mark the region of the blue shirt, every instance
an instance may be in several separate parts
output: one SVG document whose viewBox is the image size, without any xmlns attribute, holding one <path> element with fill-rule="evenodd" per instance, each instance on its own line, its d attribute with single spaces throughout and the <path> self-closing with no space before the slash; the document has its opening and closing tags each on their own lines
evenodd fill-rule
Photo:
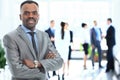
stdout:
<svg viewBox="0 0 120 80">
<path fill-rule="evenodd" d="M 31 30 L 27 29 L 25 26 L 21 25 L 21 27 L 24 31 L 28 37 L 28 38 L 32 44 L 32 36 L 27 32 L 31 32 Z M 38 52 L 38 43 L 37 45 L 38 42 L 36 32 L 36 30 L 33 31 L 35 33 L 34 36 L 36 44 L 37 50 Z"/>
<path fill-rule="evenodd" d="M 50 27 L 50 31 L 51 30 L 54 35 L 55 33 L 55 29 Z"/>
<path fill-rule="evenodd" d="M 94 27 L 94 28 L 96 32 L 96 39 L 99 41 L 101 41 L 101 33 L 100 28 L 96 27 Z"/>
</svg>

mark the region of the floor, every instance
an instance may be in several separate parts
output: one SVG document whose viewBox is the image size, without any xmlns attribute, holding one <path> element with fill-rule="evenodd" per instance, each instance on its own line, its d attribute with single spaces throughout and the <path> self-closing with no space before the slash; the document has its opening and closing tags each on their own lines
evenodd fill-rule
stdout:
<svg viewBox="0 0 120 80">
<path fill-rule="evenodd" d="M 98 63 L 95 63 L 95 66 L 93 70 L 91 63 L 91 62 L 89 59 L 87 62 L 87 68 L 85 71 L 83 68 L 83 60 L 76 60 L 78 61 L 74 60 L 71 60 L 70 65 L 69 75 L 67 76 L 65 76 L 65 80 L 117 80 L 114 74 L 113 72 L 112 74 L 112 71 L 108 73 L 105 72 L 106 66 L 106 61 L 102 61 L 103 68 L 101 69 L 98 68 Z M 59 78 L 56 76 L 52 77 L 51 76 L 50 80 L 56 80 Z"/>
<path fill-rule="evenodd" d="M 65 76 L 65 80 L 117 80 L 114 75 L 114 73 L 110 72 L 109 73 L 105 73 L 106 65 L 106 61 L 104 61 L 106 60 L 102 61 L 102 64 L 104 68 L 100 69 L 98 68 L 98 64 L 96 61 L 95 65 L 94 70 L 91 65 L 91 61 L 89 59 L 87 62 L 87 68 L 85 71 L 83 68 L 83 60 L 71 60 L 70 63 L 69 75 L 67 76 Z M 11 80 L 11 75 L 9 71 L 9 67 L 7 65 L 5 69 L 6 70 L 0 69 L 0 80 Z M 50 74 L 51 78 L 48 80 L 58 80 L 58 77 L 56 76 L 52 77 L 52 73 L 51 75 L 52 72 L 50 72 Z"/>
</svg>

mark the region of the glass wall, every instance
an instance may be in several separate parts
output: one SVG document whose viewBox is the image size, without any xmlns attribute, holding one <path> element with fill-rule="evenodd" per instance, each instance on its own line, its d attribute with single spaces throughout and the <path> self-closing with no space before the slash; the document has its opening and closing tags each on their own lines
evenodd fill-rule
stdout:
<svg viewBox="0 0 120 80">
<path fill-rule="evenodd" d="M 110 2 L 107 0 L 96 0 L 98 1 L 90 0 L 57 0 L 35 0 L 39 3 L 40 7 L 40 20 L 38 24 L 37 28 L 41 30 L 44 30 L 49 27 L 49 21 L 52 19 L 54 19 L 56 23 L 56 28 L 58 29 L 61 27 L 59 26 L 61 21 L 65 21 L 69 23 L 70 29 L 72 29 L 74 31 L 75 35 L 80 37 L 80 32 L 81 24 L 82 22 L 86 22 L 90 28 L 93 26 L 93 20 L 97 20 L 99 26 L 104 28 L 106 25 L 106 17 L 107 19 L 110 15 Z M 0 24 L 2 28 L 0 31 L 1 36 L 0 37 L 1 39 L 3 36 L 3 35 L 12 30 L 16 28 L 21 22 L 19 18 L 19 6 L 22 1 L 25 1 L 23 0 L 2 0 L 0 4 L 0 13 L 1 11 L 0 18 L 1 16 L 0 21 L 1 22 Z"/>
</svg>

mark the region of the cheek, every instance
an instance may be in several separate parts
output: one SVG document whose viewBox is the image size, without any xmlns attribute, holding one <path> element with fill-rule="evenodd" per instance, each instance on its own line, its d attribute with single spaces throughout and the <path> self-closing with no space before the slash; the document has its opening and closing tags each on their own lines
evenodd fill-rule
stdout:
<svg viewBox="0 0 120 80">
<path fill-rule="evenodd" d="M 26 21 L 28 18 L 29 17 L 23 16 L 22 15 L 21 20 Z"/>
<path fill-rule="evenodd" d="M 35 17 L 36 21 L 38 22 L 39 21 L 39 17 Z"/>
<path fill-rule="evenodd" d="M 37 19 L 39 20 L 40 17 L 38 15 Z"/>
<path fill-rule="evenodd" d="M 19 16 L 20 20 L 22 20 L 22 16 L 20 14 Z"/>
<path fill-rule="evenodd" d="M 39 21 L 40 15 L 37 16 L 37 17 Z"/>
<path fill-rule="evenodd" d="M 67 26 L 64 27 L 67 29 Z"/>
</svg>

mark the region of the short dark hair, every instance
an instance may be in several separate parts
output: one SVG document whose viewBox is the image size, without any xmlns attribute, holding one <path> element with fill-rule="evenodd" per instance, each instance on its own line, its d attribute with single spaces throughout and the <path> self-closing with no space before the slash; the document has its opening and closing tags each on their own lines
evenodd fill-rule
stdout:
<svg viewBox="0 0 120 80">
<path fill-rule="evenodd" d="M 110 18 L 106 19 L 112 23 L 112 19 Z"/>
<path fill-rule="evenodd" d="M 82 23 L 81 25 L 83 29 L 87 24 L 86 23 Z"/>
<path fill-rule="evenodd" d="M 27 4 L 32 4 L 33 3 L 37 5 L 39 8 L 39 4 L 36 2 L 32 0 L 27 0 L 23 2 L 22 2 L 20 6 L 20 10 L 21 9 L 23 5 L 29 3 Z"/>
<path fill-rule="evenodd" d="M 54 21 L 55 20 L 51 20 L 50 23 L 53 23 Z"/>
</svg>

